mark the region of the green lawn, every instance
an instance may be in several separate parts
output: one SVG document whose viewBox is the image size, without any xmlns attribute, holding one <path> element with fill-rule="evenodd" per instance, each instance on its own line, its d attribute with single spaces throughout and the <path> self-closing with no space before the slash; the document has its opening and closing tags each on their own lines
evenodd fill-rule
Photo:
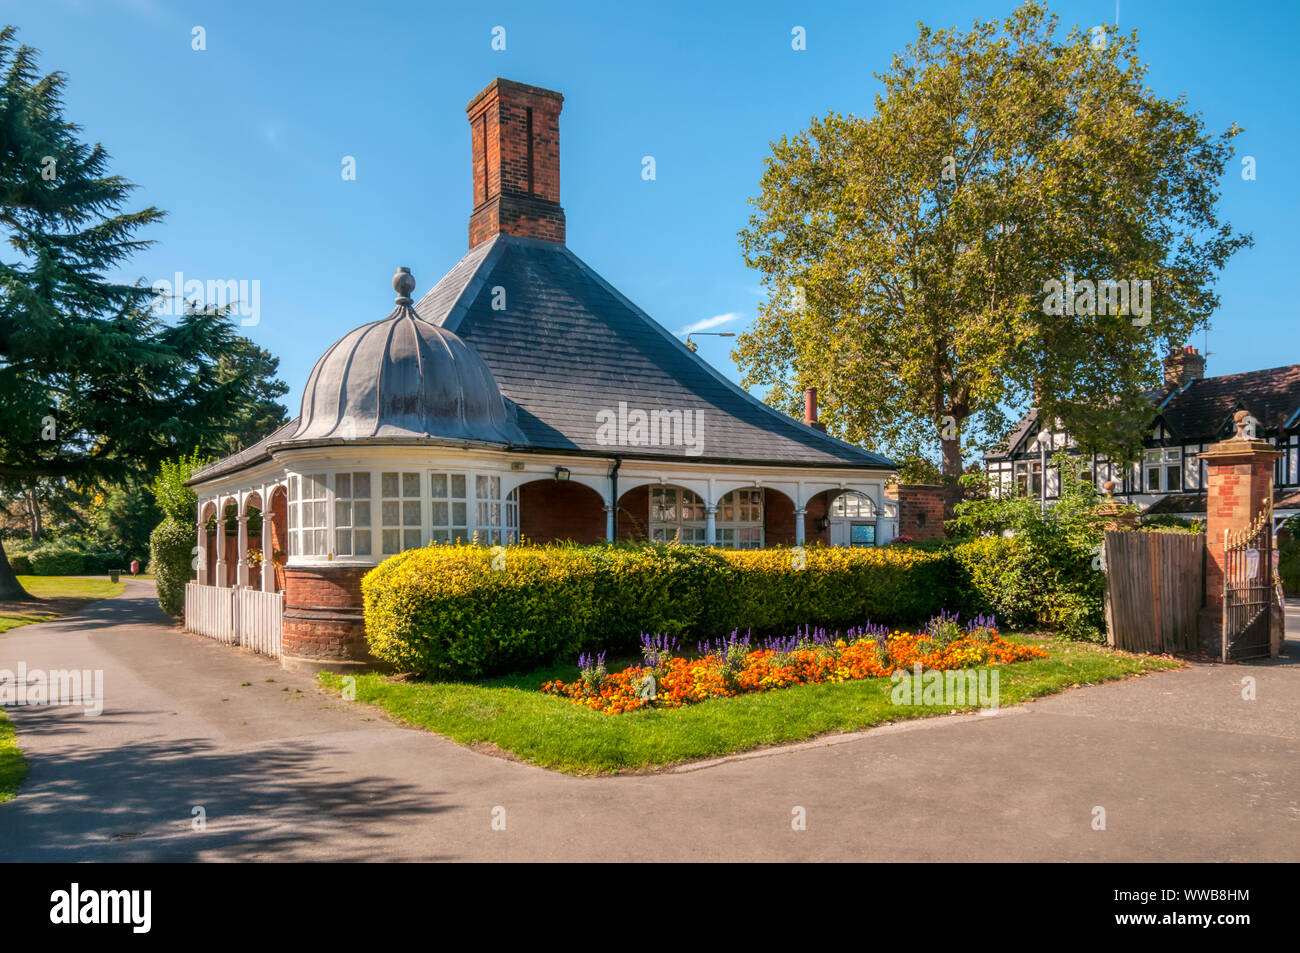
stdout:
<svg viewBox="0 0 1300 953">
<path fill-rule="evenodd" d="M 599 714 L 536 690 L 545 679 L 576 679 L 576 666 L 559 667 L 484 683 L 422 682 L 371 674 L 357 677 L 356 701 L 376 705 L 397 719 L 467 744 L 490 744 L 538 765 L 580 775 L 655 768 L 683 761 L 717 756 L 760 746 L 798 741 L 825 733 L 857 730 L 888 722 L 947 713 L 950 707 L 898 706 L 891 703 L 889 678 L 807 686 L 708 701 L 674 710 L 652 710 L 616 715 Z M 1049 650 L 1050 658 L 1006 665 L 999 672 L 1000 703 L 1004 707 L 1071 688 L 1180 666 L 1171 659 L 1124 654 L 1081 643 L 1024 638 Z M 317 680 L 331 690 L 341 690 L 344 676 L 322 673 Z"/>
<path fill-rule="evenodd" d="M 10 800 L 16 793 L 20 784 L 27 775 L 27 765 L 17 745 L 14 729 L 0 708 L 0 803 Z"/>
<path fill-rule="evenodd" d="M 106 577 L 88 576 L 43 576 L 19 575 L 18 581 L 34 599 L 45 601 L 48 605 L 0 603 L 0 632 L 19 626 L 48 620 L 75 610 L 85 604 L 119 595 L 126 589 L 124 582 L 112 583 Z"/>
</svg>

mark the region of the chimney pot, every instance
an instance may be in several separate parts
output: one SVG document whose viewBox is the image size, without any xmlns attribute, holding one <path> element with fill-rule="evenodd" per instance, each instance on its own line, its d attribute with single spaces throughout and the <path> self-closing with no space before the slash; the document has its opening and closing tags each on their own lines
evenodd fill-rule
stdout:
<svg viewBox="0 0 1300 953">
<path fill-rule="evenodd" d="M 1206 361 L 1204 356 L 1200 355 L 1197 349 L 1191 346 L 1173 349 L 1163 362 L 1165 385 L 1172 387 L 1181 387 L 1193 381 L 1204 378 Z"/>
</svg>

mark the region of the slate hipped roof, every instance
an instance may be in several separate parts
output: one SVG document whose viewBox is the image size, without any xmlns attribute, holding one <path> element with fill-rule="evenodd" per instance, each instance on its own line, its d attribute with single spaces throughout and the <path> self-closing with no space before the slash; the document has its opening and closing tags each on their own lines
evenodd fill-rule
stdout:
<svg viewBox="0 0 1300 953">
<path fill-rule="evenodd" d="M 411 310 L 408 287 L 389 319 L 356 328 L 343 337 L 316 363 L 297 418 L 256 444 L 195 474 L 190 483 L 205 481 L 266 460 L 276 448 L 346 442 L 350 444 L 440 443 L 496 445 L 510 450 L 770 466 L 893 470 L 893 461 L 837 439 L 774 410 L 728 380 L 627 299 L 567 248 L 563 208 L 559 204 L 558 120 L 562 95 L 498 78 L 468 104 L 476 203 L 470 219 L 470 251 Z M 637 440 L 636 415 L 669 415 L 674 430 L 657 440 Z M 621 419 L 620 439 L 610 440 L 609 416 Z"/>
<path fill-rule="evenodd" d="M 517 408 L 517 421 L 531 449 L 772 464 L 893 469 L 893 461 L 829 436 L 767 406 L 725 378 L 624 297 L 564 245 L 500 233 L 472 250 L 414 307 L 418 315 L 457 334 L 479 353 L 492 371 L 503 395 Z M 690 457 L 682 446 L 613 447 L 597 441 L 598 413 L 617 410 L 621 401 L 630 409 L 702 411 L 702 454 Z M 493 301 L 503 293 L 505 308 L 494 310 Z"/>
</svg>

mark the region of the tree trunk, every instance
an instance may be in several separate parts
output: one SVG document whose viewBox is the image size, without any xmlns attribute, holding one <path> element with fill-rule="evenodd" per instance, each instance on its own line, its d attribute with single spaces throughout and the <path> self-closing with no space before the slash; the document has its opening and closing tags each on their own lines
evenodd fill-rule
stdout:
<svg viewBox="0 0 1300 953">
<path fill-rule="evenodd" d="M 28 600 L 32 598 L 21 585 L 18 581 L 5 553 L 2 540 L 0 540 L 0 601 L 21 600 Z"/>
<path fill-rule="evenodd" d="M 27 491 L 25 495 L 27 504 L 31 537 L 33 544 L 40 544 L 43 528 L 40 509 L 36 492 L 33 487 Z"/>
</svg>

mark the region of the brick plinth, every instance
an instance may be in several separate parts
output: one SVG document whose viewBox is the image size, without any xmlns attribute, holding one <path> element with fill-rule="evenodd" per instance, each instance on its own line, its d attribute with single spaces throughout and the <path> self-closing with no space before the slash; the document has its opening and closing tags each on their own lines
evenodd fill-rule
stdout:
<svg viewBox="0 0 1300 953">
<path fill-rule="evenodd" d="M 946 535 L 944 528 L 945 508 L 948 491 L 943 485 L 900 484 L 898 488 L 898 535 L 909 537 L 914 540 L 943 539 Z"/>
<path fill-rule="evenodd" d="M 360 582 L 367 570 L 363 567 L 286 567 L 285 572 L 285 608 L 282 641 L 282 666 L 299 671 L 353 671 L 382 667 L 369 653 L 366 644 Z"/>
<path fill-rule="evenodd" d="M 1274 462 L 1280 454 L 1268 441 L 1247 439 L 1240 434 L 1236 437 L 1216 443 L 1198 456 L 1206 462 L 1207 516 L 1206 537 L 1205 608 L 1202 614 L 1200 629 L 1202 648 L 1216 655 L 1221 647 L 1223 594 L 1225 570 L 1225 531 L 1237 535 L 1248 529 L 1272 503 Z M 1275 638 L 1274 655 L 1280 650 L 1280 640 Z M 1239 428 L 1245 430 L 1239 418 Z"/>
</svg>

